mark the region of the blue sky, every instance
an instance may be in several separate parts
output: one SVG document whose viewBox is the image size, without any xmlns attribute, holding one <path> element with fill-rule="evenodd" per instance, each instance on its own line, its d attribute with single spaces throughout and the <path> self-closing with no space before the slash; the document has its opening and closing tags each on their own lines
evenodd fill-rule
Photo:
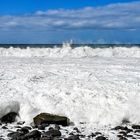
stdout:
<svg viewBox="0 0 140 140">
<path fill-rule="evenodd" d="M 73 40 L 77 43 L 140 43 L 140 1 L 124 0 L 62 0 L 0 0 L 0 43 L 61 43 L 65 41 Z"/>
</svg>

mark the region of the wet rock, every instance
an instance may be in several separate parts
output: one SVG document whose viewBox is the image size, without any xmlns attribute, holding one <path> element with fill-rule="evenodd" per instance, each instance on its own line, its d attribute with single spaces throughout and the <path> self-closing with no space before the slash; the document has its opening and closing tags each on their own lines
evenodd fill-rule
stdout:
<svg viewBox="0 0 140 140">
<path fill-rule="evenodd" d="M 59 130 L 60 130 L 60 126 L 59 125 L 55 125 L 54 129 Z"/>
<path fill-rule="evenodd" d="M 34 124 L 37 126 L 43 124 L 43 123 L 50 124 L 56 124 L 64 126 L 68 126 L 70 123 L 69 119 L 68 118 L 64 116 L 60 116 L 47 113 L 42 113 L 40 114 L 35 117 L 34 117 L 33 121 L 34 119 Z"/>
<path fill-rule="evenodd" d="M 37 130 L 33 130 L 33 131 L 25 135 L 24 137 L 26 140 L 29 139 L 33 138 L 36 139 L 41 138 L 41 132 L 40 132 Z"/>
<path fill-rule="evenodd" d="M 0 119 L 2 123 L 10 123 L 15 122 L 16 117 L 18 114 L 14 112 L 12 112 L 8 113 L 8 114 L 4 116 Z"/>
<path fill-rule="evenodd" d="M 24 121 L 19 121 L 21 122 L 17 122 L 17 125 L 22 125 L 26 122 Z"/>
<path fill-rule="evenodd" d="M 23 127 L 23 128 L 17 130 L 17 132 L 19 132 L 23 134 L 25 134 L 29 133 L 29 129 L 27 127 Z"/>
<path fill-rule="evenodd" d="M 97 138 L 96 136 L 96 140 L 108 140 L 103 136 L 98 136 Z"/>
<path fill-rule="evenodd" d="M 54 128 L 53 127 L 49 127 L 48 130 L 54 130 Z"/>
<path fill-rule="evenodd" d="M 132 128 L 135 129 L 140 129 L 140 125 L 132 125 Z"/>
<path fill-rule="evenodd" d="M 95 135 L 102 135 L 102 133 L 100 132 L 95 132 Z"/>
<path fill-rule="evenodd" d="M 131 129 L 127 129 L 126 132 L 127 133 L 133 132 L 133 130 Z"/>
<path fill-rule="evenodd" d="M 46 130 L 44 129 L 50 125 L 44 123 L 42 124 L 37 126 L 39 130 Z"/>
<path fill-rule="evenodd" d="M 5 126 L 2 126 L 2 129 L 9 129 Z"/>
<path fill-rule="evenodd" d="M 93 133 L 92 133 L 87 137 L 91 138 L 89 137 L 94 137 L 97 136 Z"/>
<path fill-rule="evenodd" d="M 134 138 L 133 135 L 126 135 L 126 137 L 130 138 Z"/>
<path fill-rule="evenodd" d="M 58 130 L 50 130 L 48 131 L 44 133 L 43 132 L 43 137 L 60 137 L 61 136 L 61 132 Z"/>
<path fill-rule="evenodd" d="M 24 135 L 18 132 L 11 132 L 13 133 L 9 133 L 7 136 L 9 137 L 13 140 L 20 140 L 21 138 L 20 137 Z"/>
<path fill-rule="evenodd" d="M 126 127 L 122 126 L 117 126 L 111 130 L 127 130 L 129 129 L 125 126 Z"/>
<path fill-rule="evenodd" d="M 78 133 L 80 133 L 80 130 L 76 127 L 72 129 L 74 130 Z"/>
<path fill-rule="evenodd" d="M 15 128 L 19 128 L 19 129 L 23 127 L 19 126 L 14 126 Z"/>
<path fill-rule="evenodd" d="M 69 136 L 68 138 L 65 138 L 65 140 L 80 140 L 79 135 L 71 135 L 73 136 Z"/>
<path fill-rule="evenodd" d="M 140 133 L 140 130 L 138 129 L 133 132 L 135 133 Z"/>
<path fill-rule="evenodd" d="M 119 134 L 121 134 L 125 136 L 128 134 L 124 131 L 120 131 Z"/>
</svg>

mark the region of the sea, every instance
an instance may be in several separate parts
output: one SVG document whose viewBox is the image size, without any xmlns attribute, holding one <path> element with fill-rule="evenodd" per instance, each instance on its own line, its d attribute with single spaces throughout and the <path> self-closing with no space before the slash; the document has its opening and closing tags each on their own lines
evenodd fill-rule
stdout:
<svg viewBox="0 0 140 140">
<path fill-rule="evenodd" d="M 127 120 L 131 124 L 140 124 L 140 44 L 73 44 L 66 43 L 64 44 L 1 44 L 0 47 L 0 118 L 10 112 L 15 112 L 19 114 L 16 121 L 25 121 L 27 126 L 33 122 L 33 118 L 40 113 L 44 112 L 68 117 L 73 123 L 83 134 L 88 135 L 92 132 L 99 131 L 111 140 L 118 140 L 116 132 L 112 132 L 111 128 L 122 124 L 123 120 Z M 7 135 L 9 129 L 13 131 L 15 129 L 14 125 L 9 124 L 8 130 L 3 130 L 1 125 L 0 128 L 0 135 L 8 140 Z M 135 139 L 139 139 L 138 136 L 134 135 Z M 67 130 L 71 131 L 71 127 L 66 129 L 69 129 Z"/>
</svg>

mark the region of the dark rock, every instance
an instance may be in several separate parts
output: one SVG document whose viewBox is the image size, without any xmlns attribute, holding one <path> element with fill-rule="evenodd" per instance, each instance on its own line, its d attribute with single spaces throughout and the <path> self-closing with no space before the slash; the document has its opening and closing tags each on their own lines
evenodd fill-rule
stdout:
<svg viewBox="0 0 140 140">
<path fill-rule="evenodd" d="M 119 134 L 116 136 L 120 138 L 123 136 Z"/>
<path fill-rule="evenodd" d="M 9 129 L 5 126 L 2 126 L 2 129 Z"/>
<path fill-rule="evenodd" d="M 119 134 L 121 134 L 125 136 L 128 134 L 124 131 L 120 131 Z"/>
<path fill-rule="evenodd" d="M 70 132 L 69 135 L 74 135 L 74 133 L 72 132 Z"/>
<path fill-rule="evenodd" d="M 22 128 L 17 130 L 17 132 L 19 132 L 23 134 L 25 134 L 29 133 L 29 130 L 25 127 Z"/>
<path fill-rule="evenodd" d="M 0 119 L 2 123 L 10 123 L 15 122 L 15 119 L 18 114 L 14 112 L 12 112 L 8 113 L 8 114 L 4 116 Z"/>
<path fill-rule="evenodd" d="M 116 127 L 111 130 L 128 130 L 128 128 L 123 126 L 116 126 Z"/>
<path fill-rule="evenodd" d="M 81 138 L 85 138 L 86 136 L 82 134 L 79 134 L 80 139 Z"/>
<path fill-rule="evenodd" d="M 96 136 L 96 140 L 108 140 L 103 136 L 98 136 L 97 138 Z"/>
<path fill-rule="evenodd" d="M 41 132 L 40 132 L 37 130 L 33 130 L 33 131 L 25 135 L 24 138 L 26 139 L 37 138 L 35 139 L 41 138 Z"/>
<path fill-rule="evenodd" d="M 127 133 L 133 132 L 133 130 L 131 129 L 127 129 L 126 132 Z"/>
<path fill-rule="evenodd" d="M 35 117 L 34 118 L 34 123 L 36 126 L 40 125 L 44 123 L 49 124 L 56 124 L 64 126 L 68 126 L 70 123 L 68 118 L 64 116 L 60 116 L 47 113 L 42 113 L 40 114 Z"/>
<path fill-rule="evenodd" d="M 133 135 L 126 135 L 126 137 L 133 138 Z"/>
<path fill-rule="evenodd" d="M 19 140 L 21 136 L 22 136 L 24 135 L 18 132 L 11 132 L 13 133 L 9 133 L 7 136 L 11 138 L 13 140 Z"/>
<path fill-rule="evenodd" d="M 26 122 L 24 121 L 19 121 L 21 122 L 17 122 L 17 125 L 22 125 Z"/>
<path fill-rule="evenodd" d="M 140 130 L 138 129 L 137 129 L 133 132 L 136 133 L 140 133 Z"/>
<path fill-rule="evenodd" d="M 42 124 L 37 126 L 39 130 L 46 130 L 44 129 L 50 125 L 44 123 Z"/>
<path fill-rule="evenodd" d="M 71 135 L 73 136 L 69 136 L 68 138 L 65 138 L 65 140 L 80 140 L 79 135 Z"/>
<path fill-rule="evenodd" d="M 30 130 L 33 129 L 29 126 L 26 126 L 22 127 L 22 128 Z"/>
<path fill-rule="evenodd" d="M 132 125 L 132 128 L 135 129 L 140 129 L 140 125 Z"/>
<path fill-rule="evenodd" d="M 43 132 L 43 137 L 60 137 L 61 136 L 61 132 L 58 130 L 50 130 L 48 131 L 44 133 Z"/>
<path fill-rule="evenodd" d="M 21 126 L 13 126 L 16 128 L 21 128 Z"/>
<path fill-rule="evenodd" d="M 97 136 L 93 133 L 92 133 L 87 137 L 94 137 Z"/>
<path fill-rule="evenodd" d="M 53 127 L 49 127 L 48 131 L 49 130 L 54 130 L 54 128 Z"/>
<path fill-rule="evenodd" d="M 95 132 L 95 135 L 102 135 L 102 133 L 100 132 Z"/>
<path fill-rule="evenodd" d="M 72 130 L 74 130 L 78 133 L 80 133 L 80 130 L 76 127 Z"/>
<path fill-rule="evenodd" d="M 56 124 L 54 128 L 57 130 L 60 130 L 60 126 Z"/>
</svg>

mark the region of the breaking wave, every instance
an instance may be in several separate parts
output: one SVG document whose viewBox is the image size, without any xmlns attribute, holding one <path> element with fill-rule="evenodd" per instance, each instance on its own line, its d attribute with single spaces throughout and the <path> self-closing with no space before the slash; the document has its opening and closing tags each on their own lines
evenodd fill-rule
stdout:
<svg viewBox="0 0 140 140">
<path fill-rule="evenodd" d="M 12 48 L 14 47 L 6 48 L 0 48 L 0 56 L 7 56 L 24 57 L 61 57 L 59 58 L 68 57 L 80 58 L 83 57 L 99 57 L 97 56 L 106 57 L 134 57 L 139 58 L 140 56 L 140 50 L 139 46 L 123 47 L 125 46 L 120 47 L 116 46 L 103 48 L 97 48 L 99 47 L 93 48 L 89 46 L 83 46 L 72 48 L 70 44 L 63 44 L 62 47 L 46 48 L 32 48 L 28 47 L 23 49 L 21 48 Z"/>
</svg>

